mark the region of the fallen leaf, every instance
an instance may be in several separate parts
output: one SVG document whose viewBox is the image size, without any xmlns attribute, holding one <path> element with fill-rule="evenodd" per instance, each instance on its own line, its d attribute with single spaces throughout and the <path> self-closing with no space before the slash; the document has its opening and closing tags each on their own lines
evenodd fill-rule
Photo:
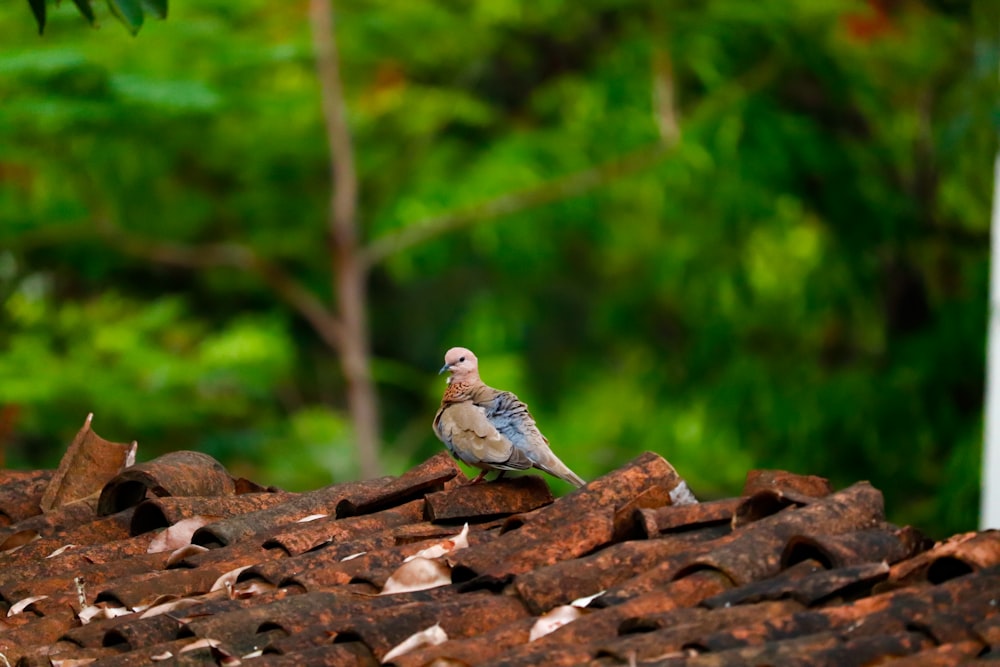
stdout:
<svg viewBox="0 0 1000 667">
<path fill-rule="evenodd" d="M 39 595 L 25 598 L 17 602 L 11 606 L 7 614 L 8 618 L 21 613 L 32 604 L 38 601 L 48 598 L 50 596 L 44 595 Z"/>
<path fill-rule="evenodd" d="M 424 590 L 451 584 L 451 568 L 445 563 L 438 559 L 430 559 L 418 557 L 403 563 L 387 580 L 380 594 L 383 595 Z"/>
<path fill-rule="evenodd" d="M 174 551 L 190 544 L 192 536 L 199 528 L 214 521 L 217 517 L 201 516 L 195 516 L 180 521 L 170 526 L 155 536 L 147 548 L 147 553 L 159 553 L 167 551 Z"/>
<path fill-rule="evenodd" d="M 448 635 L 438 623 L 426 629 L 415 633 L 403 641 L 392 649 L 383 657 L 382 662 L 384 664 L 402 655 L 422 647 L 438 645 L 448 641 Z"/>
<path fill-rule="evenodd" d="M 465 523 L 464 527 L 459 534 L 428 547 L 406 558 L 403 563 L 419 558 L 431 559 L 438 558 L 451 552 L 466 548 L 469 546 L 468 540 L 469 524 Z"/>
<path fill-rule="evenodd" d="M 592 595 L 583 597 L 573 600 L 570 604 L 571 606 L 581 608 L 585 608 L 595 599 L 602 595 L 607 591 L 603 590 Z"/>
<path fill-rule="evenodd" d="M 529 635 L 529 642 L 532 642 L 581 617 L 584 613 L 580 608 L 569 605 L 563 605 L 553 609 L 540 617 L 534 624 L 531 629 Z"/>
<path fill-rule="evenodd" d="M 210 589 L 210 591 L 214 591 L 222 589 L 231 589 L 235 584 L 239 574 L 250 567 L 250 565 L 236 568 L 225 573 L 217 579 Z"/>
<path fill-rule="evenodd" d="M 72 544 L 67 544 L 58 548 L 44 558 L 52 558 L 57 556 L 72 548 L 76 548 L 76 545 Z"/>
<path fill-rule="evenodd" d="M 123 606 L 106 606 L 106 603 L 99 603 L 99 604 L 87 606 L 80 611 L 77 615 L 81 623 L 85 625 L 94 620 L 108 619 L 133 613 L 133 611 Z"/>
<path fill-rule="evenodd" d="M 208 549 L 200 545 L 188 544 L 173 551 L 166 561 L 166 566 L 169 567 L 178 563 L 188 557 L 207 551 Z"/>
</svg>

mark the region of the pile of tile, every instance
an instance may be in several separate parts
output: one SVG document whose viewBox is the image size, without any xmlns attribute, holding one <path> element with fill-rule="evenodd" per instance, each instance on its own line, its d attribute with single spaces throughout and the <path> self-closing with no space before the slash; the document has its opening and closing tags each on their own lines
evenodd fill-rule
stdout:
<svg viewBox="0 0 1000 667">
<path fill-rule="evenodd" d="M 914 530 L 885 523 L 882 494 L 864 481 L 835 492 L 822 478 L 753 470 L 739 498 L 683 505 L 683 479 L 663 457 L 649 452 L 555 501 L 542 477 L 530 476 L 473 485 L 444 453 L 399 476 L 339 484 L 296 495 L 231 477 L 219 463 L 202 453 L 178 452 L 135 465 L 135 447 L 108 442 L 93 433 L 88 420 L 56 471 L 0 472 L 0 666 L 232 665 L 658 665 L 948 665 L 1000 656 L 1000 535 L 993 531 L 963 534 L 933 545 Z"/>
</svg>

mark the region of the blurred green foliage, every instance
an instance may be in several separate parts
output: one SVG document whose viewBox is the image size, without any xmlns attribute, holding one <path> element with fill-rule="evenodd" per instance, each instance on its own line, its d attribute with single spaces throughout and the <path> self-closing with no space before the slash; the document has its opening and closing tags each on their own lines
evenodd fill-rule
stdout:
<svg viewBox="0 0 1000 667">
<path fill-rule="evenodd" d="M 996 22 L 971 0 L 863 2 L 565 0 L 476 2 L 345 0 L 336 4 L 338 39 L 360 177 L 363 237 L 374 241 L 456 210 L 470 213 L 469 223 L 388 254 L 371 275 L 369 308 L 388 471 L 396 472 L 440 449 L 429 428 L 443 383 L 435 374 L 445 348 L 462 344 L 478 352 L 485 381 L 525 398 L 559 455 L 584 477 L 595 477 L 648 449 L 664 454 L 703 498 L 737 493 L 747 469 L 772 466 L 827 476 L 840 485 L 865 477 L 886 492 L 891 519 L 916 523 L 936 535 L 974 527 L 978 494 L 992 174 L 998 123 Z M 24 5 L 0 6 L 6 36 L 0 51 L 0 439 L 9 466 L 53 466 L 89 410 L 105 438 L 140 441 L 140 457 L 191 447 L 217 456 L 236 473 L 291 488 L 309 488 L 357 474 L 337 359 L 296 313 L 252 274 L 226 267 L 175 268 L 135 256 L 133 244 L 243 244 L 286 269 L 325 301 L 330 299 L 330 259 L 324 237 L 329 165 L 305 10 L 297 3 L 208 1 L 175 5 L 168 21 L 149 23 L 137 39 L 120 30 L 89 30 L 74 10 L 49 11 L 46 37 L 39 39 Z M 546 185 L 596 167 L 593 184 L 569 197 Z M 493 216 L 481 204 L 508 196 L 515 212 Z M 607 168 L 617 157 L 651 155 L 628 169 Z M 664 146 L 672 113 L 681 133 L 677 144 Z M 534 192 L 548 192 L 544 205 L 525 206 Z"/>
</svg>

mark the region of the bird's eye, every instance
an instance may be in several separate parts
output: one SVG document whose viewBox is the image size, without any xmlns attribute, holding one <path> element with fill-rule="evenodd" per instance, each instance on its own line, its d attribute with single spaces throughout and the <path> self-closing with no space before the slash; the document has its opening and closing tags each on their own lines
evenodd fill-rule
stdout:
<svg viewBox="0 0 1000 667">
<path fill-rule="evenodd" d="M 467 359 L 464 356 L 462 357 L 460 357 L 459 361 L 460 363 L 465 361 Z"/>
</svg>

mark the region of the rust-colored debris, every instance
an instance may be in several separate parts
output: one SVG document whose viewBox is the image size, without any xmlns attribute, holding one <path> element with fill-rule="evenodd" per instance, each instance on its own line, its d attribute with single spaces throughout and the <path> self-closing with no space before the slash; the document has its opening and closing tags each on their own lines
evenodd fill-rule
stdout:
<svg viewBox="0 0 1000 667">
<path fill-rule="evenodd" d="M 127 444 L 110 442 L 100 437 L 91 429 L 92 413 L 86 419 L 84 424 L 65 453 L 40 502 L 41 509 L 46 512 L 100 493 L 105 484 L 121 470 L 134 463 L 136 443 Z"/>
<path fill-rule="evenodd" d="M 288 494 L 244 479 L 237 484 L 217 462 L 198 453 L 178 452 L 112 473 L 85 497 L 41 513 L 41 491 L 52 472 L 0 473 L 26 500 L 0 490 L 0 663 L 18 667 L 92 664 L 96 667 L 211 664 L 429 667 L 448 665 L 651 665 L 852 664 L 950 665 L 1000 653 L 1000 542 L 995 531 L 968 533 L 931 546 L 917 530 L 885 523 L 881 494 L 865 482 L 835 492 L 825 479 L 776 471 L 751 471 L 742 497 L 688 505 L 672 505 L 684 480 L 658 455 L 650 452 L 554 501 L 542 476 L 529 476 L 471 485 L 447 455 L 439 454 L 401 476 L 336 484 L 308 493 Z"/>
</svg>

